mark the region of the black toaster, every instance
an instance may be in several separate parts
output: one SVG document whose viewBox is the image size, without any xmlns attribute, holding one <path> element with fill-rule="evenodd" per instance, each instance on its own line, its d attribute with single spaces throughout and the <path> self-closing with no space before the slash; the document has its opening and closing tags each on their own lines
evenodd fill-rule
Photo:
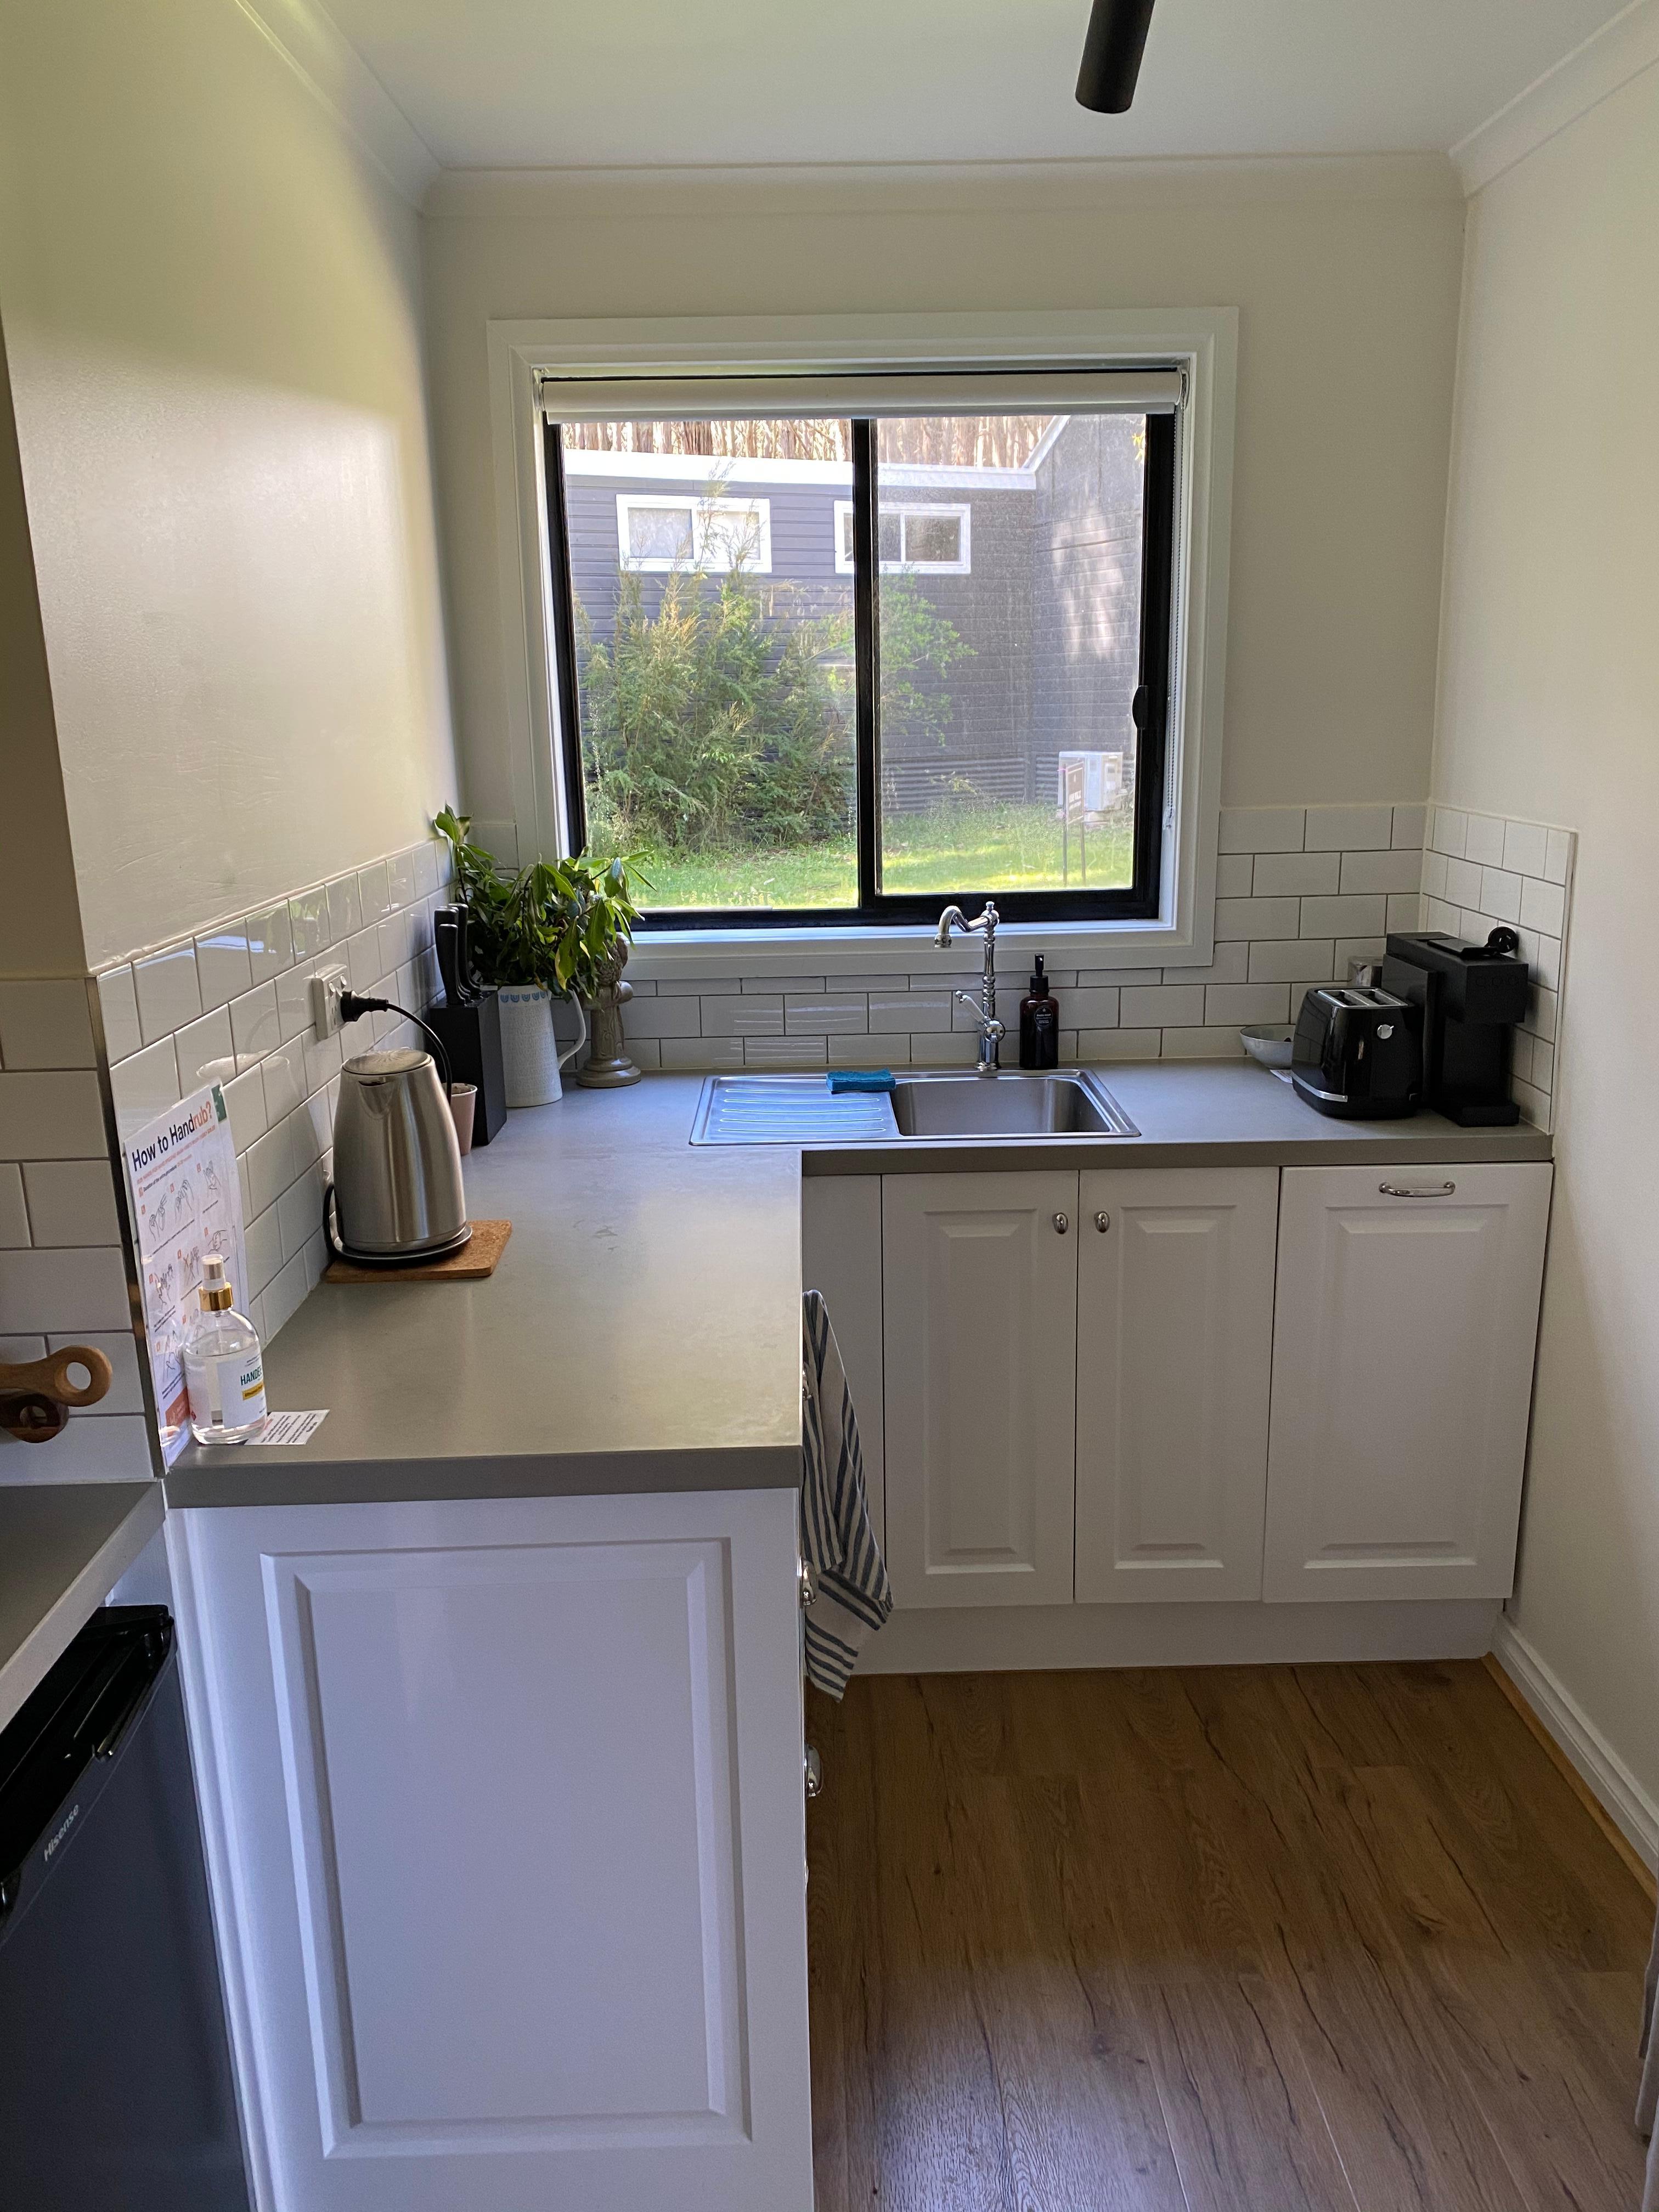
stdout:
<svg viewBox="0 0 1659 2212">
<path fill-rule="evenodd" d="M 1309 989 L 1304 1000 L 1294 1034 L 1291 1068 L 1294 1088 L 1306 1102 L 1325 1115 L 1340 1117 L 1379 1118 L 1408 1115 L 1419 1109 L 1422 1089 L 1421 1009 L 1386 989 L 1333 984 Z"/>
</svg>

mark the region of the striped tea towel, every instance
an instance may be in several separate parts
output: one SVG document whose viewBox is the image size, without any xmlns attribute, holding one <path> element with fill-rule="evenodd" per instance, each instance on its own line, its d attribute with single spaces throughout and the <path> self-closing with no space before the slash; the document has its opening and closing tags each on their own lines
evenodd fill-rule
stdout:
<svg viewBox="0 0 1659 2212">
<path fill-rule="evenodd" d="M 872 1528 L 855 1415 L 824 1299 L 817 1291 L 808 1291 L 803 1298 L 803 1408 L 802 1552 L 817 1588 L 805 1619 L 805 1649 L 807 1679 L 839 1700 L 865 1642 L 884 1625 L 893 1603 L 887 1572 Z"/>
</svg>

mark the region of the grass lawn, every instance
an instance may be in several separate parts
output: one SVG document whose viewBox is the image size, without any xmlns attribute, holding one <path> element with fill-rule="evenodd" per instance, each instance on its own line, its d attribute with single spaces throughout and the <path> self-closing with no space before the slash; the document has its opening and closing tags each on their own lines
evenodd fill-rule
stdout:
<svg viewBox="0 0 1659 2212">
<path fill-rule="evenodd" d="M 955 894 L 1061 888 L 1060 827 L 1049 806 L 984 806 L 898 816 L 886 826 L 882 884 L 888 892 Z M 641 902 L 647 910 L 668 908 L 811 908 L 854 904 L 856 898 L 856 860 L 850 841 L 783 848 L 702 854 L 680 852 L 652 854 L 645 866 L 652 885 Z M 1132 878 L 1131 832 L 1127 816 L 1088 834 L 1086 876 L 1079 873 L 1076 833 L 1073 838 L 1071 884 L 1097 889 L 1126 887 Z"/>
</svg>

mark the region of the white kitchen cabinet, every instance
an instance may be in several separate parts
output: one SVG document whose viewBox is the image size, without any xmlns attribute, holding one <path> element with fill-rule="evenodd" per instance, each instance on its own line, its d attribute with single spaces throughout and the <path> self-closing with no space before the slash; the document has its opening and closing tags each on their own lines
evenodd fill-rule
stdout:
<svg viewBox="0 0 1659 2212">
<path fill-rule="evenodd" d="M 1261 1596 L 1279 1179 L 1277 1170 L 1127 1170 L 1084 1172 L 1079 1199 L 1075 1594 L 1079 1602 L 1246 1600 Z"/>
<path fill-rule="evenodd" d="M 801 1723 L 794 1494 L 772 1492 L 190 1510 L 169 1520 L 210 1844 L 253 2159 L 269 2212 L 809 2212 L 812 2199 L 806 2003 Z"/>
<path fill-rule="evenodd" d="M 1263 1596 L 1269 1601 L 1501 1597 L 1511 1589 L 1552 1175 L 1548 1164 L 1457 1164 L 1440 1169 L 1286 1169 L 1282 1178 Z"/>
<path fill-rule="evenodd" d="M 885 1380 L 886 1550 L 896 1603 L 902 1607 L 1069 1603 L 1073 1596 L 1078 1175 L 1042 1171 L 889 1176 L 883 1180 L 884 1353 Z"/>
</svg>

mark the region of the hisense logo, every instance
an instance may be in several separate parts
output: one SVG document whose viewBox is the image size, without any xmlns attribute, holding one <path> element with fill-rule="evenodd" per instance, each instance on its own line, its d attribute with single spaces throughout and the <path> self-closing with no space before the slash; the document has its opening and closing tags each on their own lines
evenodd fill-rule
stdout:
<svg viewBox="0 0 1659 2212">
<path fill-rule="evenodd" d="M 71 1808 L 47 1844 L 43 1856 L 43 1864 L 48 1863 L 79 1816 L 81 1808 L 77 1802 Z"/>
</svg>

